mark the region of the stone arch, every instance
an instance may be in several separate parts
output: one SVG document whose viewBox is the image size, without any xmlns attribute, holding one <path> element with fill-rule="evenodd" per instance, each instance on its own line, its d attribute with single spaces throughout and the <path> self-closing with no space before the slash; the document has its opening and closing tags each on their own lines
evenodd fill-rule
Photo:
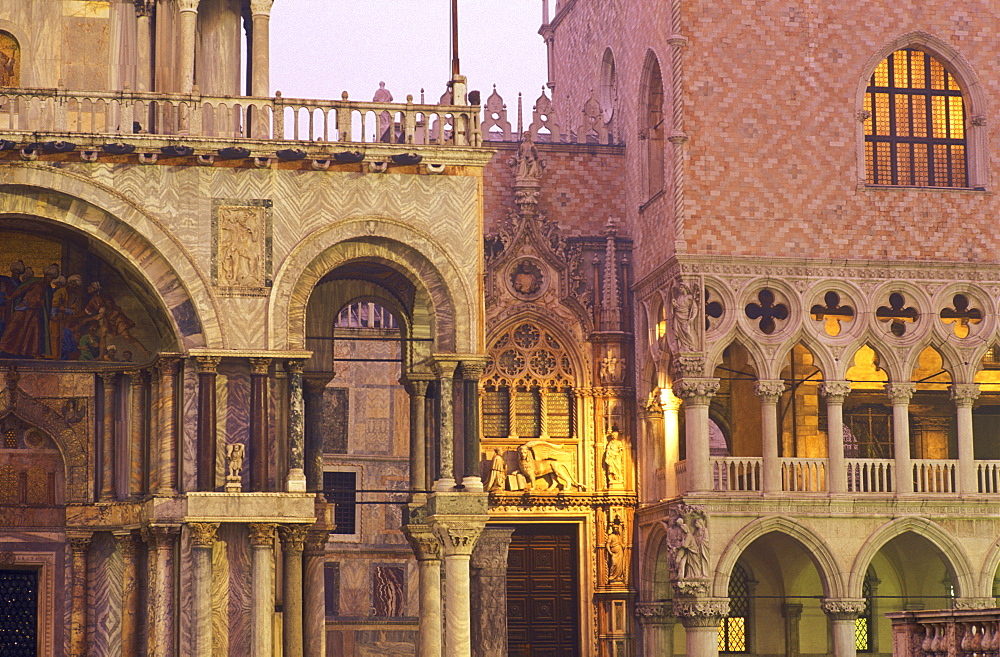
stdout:
<svg viewBox="0 0 1000 657">
<path fill-rule="evenodd" d="M 480 273 L 462 266 L 433 238 L 399 221 L 381 217 L 355 217 L 314 232 L 293 248 L 277 273 L 269 305 L 270 328 L 268 341 L 274 348 L 303 347 L 305 338 L 305 313 L 312 290 L 327 273 L 350 261 L 373 260 L 391 267 L 408 278 L 416 289 L 418 300 L 413 307 L 423 306 L 432 316 L 435 347 L 438 351 L 478 352 L 481 348 L 477 310 L 481 304 L 470 284 Z"/>
<path fill-rule="evenodd" d="M 950 534 L 937 524 L 925 518 L 916 516 L 909 516 L 892 520 L 880 527 L 868 537 L 856 556 L 850 572 L 846 597 L 861 598 L 864 574 L 875 556 L 889 541 L 907 532 L 911 532 L 928 540 L 937 548 L 947 568 L 952 576 L 956 591 L 956 597 L 974 597 L 977 592 L 976 579 L 967 554 L 961 546 Z"/>
<path fill-rule="evenodd" d="M 574 378 L 573 387 L 583 387 L 589 384 L 586 375 L 589 369 L 585 363 L 585 358 L 576 347 L 578 340 L 573 339 L 568 332 L 553 322 L 537 313 L 529 310 L 511 317 L 501 325 L 491 330 L 485 342 L 488 350 L 496 338 L 518 324 L 523 323 L 533 323 L 558 337 L 561 341 L 561 346 L 571 362 Z"/>
<path fill-rule="evenodd" d="M 602 57 L 600 75 L 600 93 L 599 97 L 604 121 L 607 125 L 612 121 L 617 100 L 617 71 L 614 53 L 610 46 L 605 49 Z"/>
<path fill-rule="evenodd" d="M 29 164 L 5 167 L 0 174 L 0 207 L 4 208 L 3 214 L 47 221 L 74 229 L 96 240 L 121 261 L 110 264 L 124 264 L 137 273 L 148 288 L 156 293 L 181 348 L 206 347 L 224 348 L 226 341 L 223 328 L 218 319 L 221 312 L 207 279 L 179 239 L 150 213 L 128 197 L 72 172 Z"/>
<path fill-rule="evenodd" d="M 726 597 L 728 593 L 729 577 L 737 561 L 742 554 L 755 540 L 773 532 L 785 534 L 800 543 L 812 559 L 823 585 L 824 596 L 828 598 L 844 597 L 844 583 L 841 569 L 828 545 L 812 530 L 791 519 L 780 516 L 770 516 L 755 520 L 747 525 L 730 540 L 717 563 L 712 585 L 714 594 L 719 597 Z"/>
<path fill-rule="evenodd" d="M 983 187 L 989 184 L 987 131 L 984 125 L 977 125 L 974 117 L 988 115 L 986 93 L 974 69 L 961 53 L 940 37 L 923 31 L 913 31 L 898 36 L 885 44 L 866 61 L 859 74 L 855 97 L 855 108 L 860 113 L 864 106 L 864 98 L 868 83 L 876 67 L 893 52 L 901 49 L 912 48 L 926 52 L 941 62 L 959 83 L 966 106 L 966 114 L 970 119 L 966 136 L 967 143 L 968 187 Z M 863 182 L 865 178 L 864 145 L 864 130 L 862 121 L 857 121 L 859 180 Z"/>
<path fill-rule="evenodd" d="M 670 559 L 666 533 L 662 522 L 655 522 L 648 528 L 639 557 L 638 582 L 640 600 L 647 602 L 666 600 L 672 598 L 673 594 L 669 580 Z"/>
<path fill-rule="evenodd" d="M 64 465 L 65 498 L 68 503 L 84 503 L 89 501 L 89 473 L 91 469 L 91 456 L 85 430 L 71 424 L 58 412 L 27 394 L 15 386 L 0 389 L 0 418 L 12 414 L 29 424 L 33 425 L 44 431 L 51 437 L 61 453 Z"/>
<path fill-rule="evenodd" d="M 1000 566 L 1000 540 L 997 540 L 990 548 L 985 557 L 982 570 L 975 579 L 982 584 L 979 591 L 975 592 L 973 596 L 993 598 L 993 584 Z"/>
</svg>

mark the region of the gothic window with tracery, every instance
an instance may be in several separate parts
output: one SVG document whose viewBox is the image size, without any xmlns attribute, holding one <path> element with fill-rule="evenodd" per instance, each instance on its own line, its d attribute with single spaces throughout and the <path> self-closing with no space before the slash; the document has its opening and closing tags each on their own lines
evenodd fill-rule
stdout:
<svg viewBox="0 0 1000 657">
<path fill-rule="evenodd" d="M 521 323 L 510 328 L 495 340 L 489 350 L 489 359 L 483 381 L 483 435 L 490 438 L 572 438 L 572 407 L 573 367 L 561 340 L 546 330 L 530 323 Z"/>
<path fill-rule="evenodd" d="M 871 77 L 865 96 L 865 154 L 868 184 L 878 185 L 928 186 L 935 187 L 968 187 L 967 163 L 966 120 L 962 92 L 956 79 L 938 59 L 928 53 L 914 49 L 903 49 L 892 53 L 877 66 Z"/>
</svg>

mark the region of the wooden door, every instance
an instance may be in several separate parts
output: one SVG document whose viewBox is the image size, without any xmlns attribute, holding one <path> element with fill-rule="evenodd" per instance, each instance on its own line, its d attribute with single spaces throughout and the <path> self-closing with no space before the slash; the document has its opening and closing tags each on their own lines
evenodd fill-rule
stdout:
<svg viewBox="0 0 1000 657">
<path fill-rule="evenodd" d="M 507 580 L 508 636 L 508 656 L 513 657 L 573 657 L 580 654 L 579 591 L 577 556 L 576 525 L 521 525 L 514 532 L 509 550 Z"/>
</svg>

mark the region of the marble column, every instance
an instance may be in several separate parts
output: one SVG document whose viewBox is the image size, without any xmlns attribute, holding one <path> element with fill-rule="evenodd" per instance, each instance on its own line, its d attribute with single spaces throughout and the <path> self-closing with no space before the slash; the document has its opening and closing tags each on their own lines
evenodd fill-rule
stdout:
<svg viewBox="0 0 1000 657">
<path fill-rule="evenodd" d="M 125 532 L 115 532 L 114 537 L 123 555 L 121 622 L 121 645 L 122 655 L 139 655 L 139 638 L 140 628 L 137 547 L 135 534 L 126 530 Z"/>
<path fill-rule="evenodd" d="M 195 47 L 198 12 L 200 0 L 177 0 L 179 19 L 180 44 L 179 49 L 179 73 L 180 93 L 189 94 L 193 92 L 195 73 Z"/>
<path fill-rule="evenodd" d="M 785 621 L 785 657 L 799 657 L 800 653 L 800 633 L 799 629 L 803 608 L 803 604 L 784 604 L 781 609 L 783 617 Z"/>
<path fill-rule="evenodd" d="M 198 371 L 198 408 L 197 431 L 197 490 L 202 491 L 215 491 L 217 475 L 217 408 L 216 393 L 217 371 L 221 358 L 214 356 L 199 356 L 195 358 Z"/>
<path fill-rule="evenodd" d="M 219 523 L 188 523 L 191 541 L 192 563 L 193 561 L 191 582 L 194 625 L 193 633 L 194 655 L 211 655 L 213 651 L 212 612 L 212 554 Z"/>
<path fill-rule="evenodd" d="M 128 389 L 129 397 L 128 428 L 128 456 L 126 460 L 128 476 L 128 484 L 127 497 L 132 498 L 140 497 L 144 491 L 143 486 L 143 474 L 146 470 L 143 447 L 145 434 L 143 380 L 145 374 L 141 371 L 132 371 L 126 373 L 129 383 Z"/>
<path fill-rule="evenodd" d="M 410 474 L 410 490 L 428 490 L 429 484 L 427 466 L 426 407 L 426 393 L 430 381 L 408 377 L 402 381 L 409 395 L 410 403 L 410 456 L 409 460 Z"/>
<path fill-rule="evenodd" d="M 305 430 L 303 376 L 303 362 L 296 360 L 288 361 L 289 377 L 289 468 L 286 485 L 287 492 L 304 492 L 308 489 L 304 468 L 304 437 Z"/>
<path fill-rule="evenodd" d="M 682 405 L 682 400 L 675 396 L 671 390 L 663 390 L 661 394 L 663 424 L 664 456 L 665 461 L 664 484 L 665 490 L 664 497 L 672 497 L 683 493 L 678 489 L 677 474 L 677 464 L 680 460 L 680 429 L 679 416 Z"/>
<path fill-rule="evenodd" d="M 69 641 L 71 657 L 86 657 L 89 648 L 88 631 L 88 553 L 93 533 L 85 532 L 67 532 L 71 555 L 72 582 L 70 620 L 70 636 Z"/>
<path fill-rule="evenodd" d="M 252 523 L 248 525 L 251 550 L 251 607 L 250 612 L 251 630 L 250 657 L 271 657 L 273 653 L 274 584 L 273 551 L 276 525 L 267 523 Z"/>
<path fill-rule="evenodd" d="M 729 604 L 727 599 L 711 598 L 707 599 L 683 599 L 674 601 L 674 613 L 679 619 L 685 629 L 686 657 L 718 657 L 718 630 L 721 620 L 728 614 Z"/>
<path fill-rule="evenodd" d="M 439 384 L 439 407 L 438 428 L 439 446 L 438 463 L 439 469 L 438 478 L 433 485 L 434 491 L 450 491 L 457 485 L 454 476 L 454 420 L 453 397 L 453 378 L 457 365 L 456 361 L 436 361 L 434 364 Z"/>
<path fill-rule="evenodd" d="M 829 493 L 847 493 L 847 467 L 844 450 L 843 404 L 851 389 L 851 381 L 825 381 L 821 387 L 821 392 L 826 397 L 827 411 L 828 466 L 827 475 L 827 482 Z"/>
<path fill-rule="evenodd" d="M 675 619 L 671 602 L 638 602 L 635 611 L 640 626 L 642 654 L 652 657 L 672 657 L 674 653 L 674 643 L 673 639 Z"/>
<path fill-rule="evenodd" d="M 979 384 L 955 384 L 950 387 L 950 393 L 956 407 L 958 455 L 958 490 L 962 493 L 978 493 L 979 491 L 974 451 L 973 406 L 980 393 Z"/>
<path fill-rule="evenodd" d="M 249 358 L 250 368 L 250 406 L 249 410 L 250 458 L 250 491 L 267 491 L 269 478 L 269 433 L 268 375 L 271 358 Z"/>
<path fill-rule="evenodd" d="M 470 560 L 472 552 L 485 524 L 449 521 L 436 523 L 435 530 L 444 548 L 445 614 L 444 624 L 446 628 L 444 647 L 444 657 L 471 657 L 470 570 Z"/>
<path fill-rule="evenodd" d="M 475 492 L 483 492 L 483 483 L 481 477 L 480 416 L 480 398 L 479 383 L 485 368 L 485 363 L 478 360 L 462 361 L 464 425 L 464 475 L 462 483 L 466 491 Z"/>
<path fill-rule="evenodd" d="M 303 622 L 303 657 L 325 657 L 325 580 L 326 546 L 329 535 L 329 529 L 313 529 L 307 531 L 304 545 Z"/>
<path fill-rule="evenodd" d="M 820 605 L 831 621 L 832 650 L 830 651 L 831 657 L 857 657 L 855 630 L 856 620 L 866 607 L 866 601 L 862 599 L 824 599 Z"/>
<path fill-rule="evenodd" d="M 115 496 L 114 480 L 115 476 L 115 425 L 114 421 L 116 382 L 119 374 L 112 372 L 104 372 L 99 375 L 101 380 L 103 397 L 101 431 L 102 447 L 101 458 L 102 462 L 100 496 L 100 501 L 106 502 L 114 500 Z"/>
<path fill-rule="evenodd" d="M 755 384 L 754 391 L 760 401 L 761 409 L 762 469 L 762 488 L 764 492 L 780 492 L 782 488 L 781 471 L 778 446 L 779 436 L 777 416 L 777 404 L 785 390 L 785 383 L 780 380 L 760 380 Z"/>
<path fill-rule="evenodd" d="M 508 549 L 514 529 L 505 527 L 486 527 L 481 535 L 471 556 L 471 631 L 472 653 L 475 657 L 507 657 L 507 591 L 506 582 Z"/>
<path fill-rule="evenodd" d="M 325 389 L 332 377 L 327 374 L 320 374 L 304 373 L 303 378 L 304 420 L 304 459 L 307 490 L 311 492 L 321 492 L 323 487 L 324 454 L 323 398 Z"/>
<path fill-rule="evenodd" d="M 152 22 L 151 18 L 154 10 L 155 0 L 135 0 L 134 4 L 137 18 L 136 55 L 136 91 L 143 92 L 151 91 L 152 83 Z M 142 123 L 141 119 L 137 119 Z"/>
<path fill-rule="evenodd" d="M 308 527 L 301 525 L 282 525 L 277 528 L 281 539 L 283 559 L 283 657 L 303 657 L 303 556 L 304 544 Z"/>
<path fill-rule="evenodd" d="M 271 8 L 274 0 L 250 0 L 250 4 L 252 19 L 252 40 L 250 57 L 251 63 L 251 95 L 259 97 L 270 96 L 269 81 L 269 24 Z"/>
<path fill-rule="evenodd" d="M 674 395 L 682 400 L 685 414 L 685 426 L 687 491 L 708 491 L 713 489 L 713 485 L 709 449 L 709 405 L 720 384 L 718 379 L 686 378 L 674 383 Z"/>
<path fill-rule="evenodd" d="M 539 403 L 539 440 L 548 440 L 550 437 L 548 431 L 548 396 L 549 392 L 548 388 L 543 385 L 538 387 Z"/>
<path fill-rule="evenodd" d="M 159 392 L 160 406 L 158 466 L 159 480 L 157 493 L 161 495 L 172 495 L 177 492 L 178 470 L 176 404 L 176 380 L 179 367 L 179 358 L 161 358 L 159 365 L 160 377 Z"/>
<path fill-rule="evenodd" d="M 412 547 L 417 560 L 418 572 L 418 589 L 419 621 L 417 655 L 421 657 L 441 657 L 442 653 L 441 548 L 440 542 L 429 526 L 412 524 L 404 527 L 404 532 Z"/>
<path fill-rule="evenodd" d="M 175 653 L 175 638 L 174 551 L 179 528 L 172 526 L 151 526 L 143 529 L 143 536 L 148 549 L 147 643 L 150 657 L 173 657 Z"/>
<path fill-rule="evenodd" d="M 909 412 L 908 407 L 915 388 L 914 383 L 888 383 L 885 389 L 892 403 L 893 415 L 893 430 L 895 466 L 894 489 L 895 493 L 913 493 L 913 475 L 910 451 Z"/>
</svg>

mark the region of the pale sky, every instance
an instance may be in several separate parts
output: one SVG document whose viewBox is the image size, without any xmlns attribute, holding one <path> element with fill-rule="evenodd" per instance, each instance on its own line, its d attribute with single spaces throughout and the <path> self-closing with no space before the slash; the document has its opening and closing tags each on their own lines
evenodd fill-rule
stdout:
<svg viewBox="0 0 1000 657">
<path fill-rule="evenodd" d="M 450 77 L 450 0 L 275 0 L 271 15 L 271 92 L 280 91 L 284 97 L 338 99 L 345 89 L 352 99 L 370 101 L 382 80 L 397 102 L 404 102 L 410 92 L 418 103 L 422 86 L 426 91 L 426 102 L 437 103 Z M 546 82 L 545 45 L 537 32 L 542 20 L 541 0 L 459 0 L 461 72 L 468 77 L 470 90 L 480 89 L 484 103 L 495 84 L 508 105 L 513 123 L 518 91 L 524 92 L 526 113 Z"/>
</svg>

